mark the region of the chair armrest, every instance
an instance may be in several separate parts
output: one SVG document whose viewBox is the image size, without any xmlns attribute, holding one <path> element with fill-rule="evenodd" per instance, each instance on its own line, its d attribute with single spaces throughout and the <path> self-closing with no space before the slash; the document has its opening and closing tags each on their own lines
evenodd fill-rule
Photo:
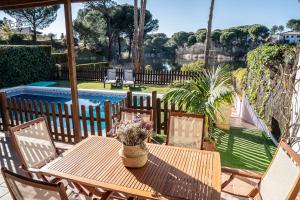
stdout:
<svg viewBox="0 0 300 200">
<path fill-rule="evenodd" d="M 228 173 L 233 175 L 233 176 L 237 175 L 235 176 L 240 176 L 249 178 L 258 179 L 260 180 L 262 178 L 263 174 L 259 172 L 255 172 L 245 171 L 237 169 L 233 169 L 224 167 L 222 167 L 221 171 L 224 173 Z"/>
</svg>

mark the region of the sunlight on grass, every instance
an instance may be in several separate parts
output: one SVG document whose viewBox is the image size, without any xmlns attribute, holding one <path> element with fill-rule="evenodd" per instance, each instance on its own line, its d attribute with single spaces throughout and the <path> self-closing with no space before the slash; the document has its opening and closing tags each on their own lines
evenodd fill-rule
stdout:
<svg viewBox="0 0 300 200">
<path fill-rule="evenodd" d="M 125 86 L 123 87 L 119 86 L 119 87 L 112 86 L 109 84 L 108 83 L 104 89 L 104 82 L 90 81 L 83 82 L 79 81 L 78 84 L 78 88 L 81 89 L 85 89 L 104 90 L 112 90 L 127 91 L 140 92 L 151 93 L 152 91 L 156 91 L 160 94 L 165 94 L 169 89 L 169 87 L 168 86 L 150 85 L 138 85 L 135 87 L 129 87 Z M 68 81 L 55 81 L 58 83 L 54 86 L 59 87 L 70 87 Z"/>
<path fill-rule="evenodd" d="M 216 129 L 214 136 L 217 142 L 217 148 L 221 156 L 222 166 L 244 169 L 260 171 L 265 171 L 267 168 L 273 156 L 276 149 L 276 146 L 272 143 L 271 139 L 266 138 L 262 131 L 253 129 L 231 128 L 231 130 L 227 133 L 220 130 Z"/>
</svg>

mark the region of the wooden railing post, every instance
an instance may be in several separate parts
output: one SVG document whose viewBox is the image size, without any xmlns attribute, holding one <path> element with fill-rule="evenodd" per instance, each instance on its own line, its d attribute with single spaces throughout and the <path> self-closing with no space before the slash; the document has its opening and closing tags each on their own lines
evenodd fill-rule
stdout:
<svg viewBox="0 0 300 200">
<path fill-rule="evenodd" d="M 108 101 L 105 101 L 104 105 L 105 115 L 106 131 L 106 136 L 109 137 L 109 133 L 112 127 L 112 119 L 111 106 L 111 102 L 107 100 Z"/>
<path fill-rule="evenodd" d="M 157 129 L 156 130 L 157 134 L 161 134 L 161 99 L 159 98 L 157 98 L 156 103 L 156 112 L 157 114 L 156 119 L 156 123 Z"/>
<path fill-rule="evenodd" d="M 157 93 L 158 92 L 154 91 L 152 93 L 152 101 L 153 117 L 153 127 L 154 133 L 157 129 Z"/>
<path fill-rule="evenodd" d="M 127 93 L 127 99 L 125 100 L 127 100 L 126 104 L 127 108 L 131 108 L 132 106 L 132 92 L 130 91 L 128 92 Z"/>
<path fill-rule="evenodd" d="M 3 125 L 3 129 L 4 131 L 8 131 L 9 125 L 9 116 L 7 108 L 6 95 L 4 92 L 1 92 L 0 95 L 0 101 L 1 105 L 0 110 L 1 108 L 1 114 Z"/>
</svg>

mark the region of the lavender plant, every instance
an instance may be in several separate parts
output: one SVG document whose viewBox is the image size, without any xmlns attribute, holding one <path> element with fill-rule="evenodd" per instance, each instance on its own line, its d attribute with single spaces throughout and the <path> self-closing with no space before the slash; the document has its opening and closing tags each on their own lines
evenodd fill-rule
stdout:
<svg viewBox="0 0 300 200">
<path fill-rule="evenodd" d="M 129 122 L 120 121 L 117 119 L 115 119 L 115 122 L 110 132 L 110 135 L 114 137 L 123 144 L 127 146 L 134 146 L 139 145 L 143 148 L 145 148 L 145 144 L 144 141 L 151 135 L 152 131 L 152 123 L 143 121 L 142 117 L 138 114 L 134 119 L 133 121 Z"/>
</svg>

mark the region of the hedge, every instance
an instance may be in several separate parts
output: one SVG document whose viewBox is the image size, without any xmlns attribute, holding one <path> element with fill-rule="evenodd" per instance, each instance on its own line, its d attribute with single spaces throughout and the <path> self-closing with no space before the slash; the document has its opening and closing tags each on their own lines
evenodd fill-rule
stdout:
<svg viewBox="0 0 300 200">
<path fill-rule="evenodd" d="M 52 78 L 54 70 L 54 64 L 51 55 L 51 46 L 30 46 L 18 45 L 20 46 L 12 45 L 0 45 L 0 88 L 14 86 L 31 83 L 31 82 L 49 80 Z"/>
</svg>

